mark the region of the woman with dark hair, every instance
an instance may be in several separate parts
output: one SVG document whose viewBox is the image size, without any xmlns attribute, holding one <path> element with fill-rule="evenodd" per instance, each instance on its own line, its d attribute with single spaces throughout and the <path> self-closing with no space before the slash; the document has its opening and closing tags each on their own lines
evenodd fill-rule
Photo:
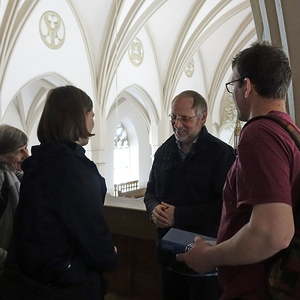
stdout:
<svg viewBox="0 0 300 300">
<path fill-rule="evenodd" d="M 20 173 L 22 161 L 28 157 L 27 144 L 28 139 L 24 132 L 14 127 L 3 124 L 0 127 L 0 272 L 1 274 L 6 257 L 13 228 L 13 219 L 19 198 L 19 190 L 20 184 L 19 179 L 16 175 Z"/>
<path fill-rule="evenodd" d="M 11 266 L 17 266 L 18 270 L 26 280 L 22 281 L 32 286 L 23 287 L 22 298 L 25 293 L 28 299 L 42 299 L 99 300 L 104 298 L 104 284 L 101 274 L 116 267 L 117 257 L 111 235 L 104 220 L 103 213 L 103 204 L 106 191 L 105 180 L 99 173 L 95 164 L 85 156 L 85 151 L 82 146 L 87 144 L 94 126 L 94 117 L 92 100 L 81 90 L 72 86 L 65 86 L 53 89 L 48 94 L 45 105 L 38 127 L 38 137 L 41 144 L 32 148 L 32 156 L 23 164 L 24 174 L 20 191 L 20 201 L 16 216 L 11 258 L 9 254 L 7 269 Z M 18 298 L 20 292 L 16 292 Z M 15 292 L 10 291 L 10 295 Z"/>
</svg>

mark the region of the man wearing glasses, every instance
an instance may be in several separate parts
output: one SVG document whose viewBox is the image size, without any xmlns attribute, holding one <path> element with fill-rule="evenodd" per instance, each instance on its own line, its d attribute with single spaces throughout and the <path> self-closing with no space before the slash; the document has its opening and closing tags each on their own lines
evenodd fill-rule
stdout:
<svg viewBox="0 0 300 300">
<path fill-rule="evenodd" d="M 285 97 L 291 80 L 291 71 L 287 57 L 281 49 L 273 47 L 265 43 L 258 43 L 239 53 L 234 59 L 232 65 L 233 70 L 232 79 L 226 86 L 228 90 L 233 96 L 238 112 L 239 120 L 248 121 L 242 130 L 237 151 L 237 158 L 228 174 L 224 189 L 222 218 L 218 235 L 218 244 L 214 246 L 207 245 L 201 238 L 197 238 L 192 249 L 185 254 L 177 256 L 179 260 L 184 261 L 195 270 L 205 272 L 218 267 L 220 280 L 223 290 L 222 300 L 233 299 L 270 299 L 268 287 L 268 280 L 271 257 L 289 245 L 295 232 L 292 204 L 299 200 L 300 188 L 300 152 L 287 131 L 274 121 L 266 118 L 252 119 L 255 117 L 267 115 L 279 117 L 299 132 L 299 128 L 295 126 L 286 111 Z M 281 296 L 277 299 L 287 299 L 285 296 Z M 290 277 L 290 283 L 294 278 Z"/>
<path fill-rule="evenodd" d="M 234 159 L 234 151 L 230 146 L 208 133 L 205 125 L 207 114 L 207 105 L 205 99 L 195 91 L 184 91 L 175 97 L 172 103 L 172 108 L 170 119 L 174 134 L 156 151 L 144 200 L 148 212 L 157 229 L 160 238 L 172 227 L 211 236 L 216 236 L 221 213 L 221 206 L 222 190 L 227 172 Z M 164 300 L 186 300 L 207 299 L 211 300 L 218 299 L 219 294 L 216 276 L 208 277 L 194 277 L 178 272 L 174 266 L 162 266 L 162 284 Z"/>
</svg>

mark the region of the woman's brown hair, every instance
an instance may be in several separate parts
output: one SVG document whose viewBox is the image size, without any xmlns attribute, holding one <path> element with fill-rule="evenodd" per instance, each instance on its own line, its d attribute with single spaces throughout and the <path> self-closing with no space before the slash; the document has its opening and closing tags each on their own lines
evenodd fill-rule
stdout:
<svg viewBox="0 0 300 300">
<path fill-rule="evenodd" d="M 87 138 L 94 135 L 89 133 L 86 127 L 86 120 L 85 115 L 93 109 L 93 105 L 92 101 L 88 95 L 80 89 L 73 86 L 64 86 L 52 89 L 48 93 L 46 101 L 37 130 L 37 134 L 38 138 L 41 143 L 60 142 L 70 141 L 75 142 L 79 140 L 79 138 Z"/>
</svg>

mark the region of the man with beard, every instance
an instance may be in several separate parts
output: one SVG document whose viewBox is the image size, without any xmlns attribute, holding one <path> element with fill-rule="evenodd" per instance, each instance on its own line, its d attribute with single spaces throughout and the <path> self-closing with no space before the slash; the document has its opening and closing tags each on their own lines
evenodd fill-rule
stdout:
<svg viewBox="0 0 300 300">
<path fill-rule="evenodd" d="M 157 228 L 159 239 L 172 227 L 215 237 L 218 229 L 222 203 L 222 190 L 227 172 L 234 159 L 234 151 L 230 146 L 208 133 L 205 125 L 207 114 L 207 105 L 205 99 L 197 92 L 188 90 L 181 93 L 173 99 L 170 120 L 174 133 L 156 152 L 144 200 L 148 212 Z M 162 292 L 164 300 L 175 300 L 218 299 L 218 288 L 216 276 L 206 277 L 191 276 L 178 272 L 175 266 L 169 266 L 162 265 Z"/>
</svg>

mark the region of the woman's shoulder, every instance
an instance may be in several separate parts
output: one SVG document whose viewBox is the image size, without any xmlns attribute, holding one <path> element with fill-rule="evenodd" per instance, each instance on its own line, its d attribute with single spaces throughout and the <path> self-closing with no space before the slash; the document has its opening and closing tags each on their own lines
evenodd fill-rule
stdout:
<svg viewBox="0 0 300 300">
<path fill-rule="evenodd" d="M 15 190 L 18 194 L 19 190 L 19 186 L 20 182 L 15 173 L 12 171 L 8 169 L 6 170 L 0 170 L 0 189 L 1 191 L 4 185 L 10 189 Z"/>
<path fill-rule="evenodd" d="M 43 144 L 36 146 L 32 147 L 32 156 L 26 161 L 30 164 L 38 163 L 50 165 L 56 164 L 57 162 L 62 163 L 71 163 L 79 157 L 84 157 L 84 149 L 79 145 L 75 143 L 67 142 L 65 143 L 53 143 Z"/>
</svg>

